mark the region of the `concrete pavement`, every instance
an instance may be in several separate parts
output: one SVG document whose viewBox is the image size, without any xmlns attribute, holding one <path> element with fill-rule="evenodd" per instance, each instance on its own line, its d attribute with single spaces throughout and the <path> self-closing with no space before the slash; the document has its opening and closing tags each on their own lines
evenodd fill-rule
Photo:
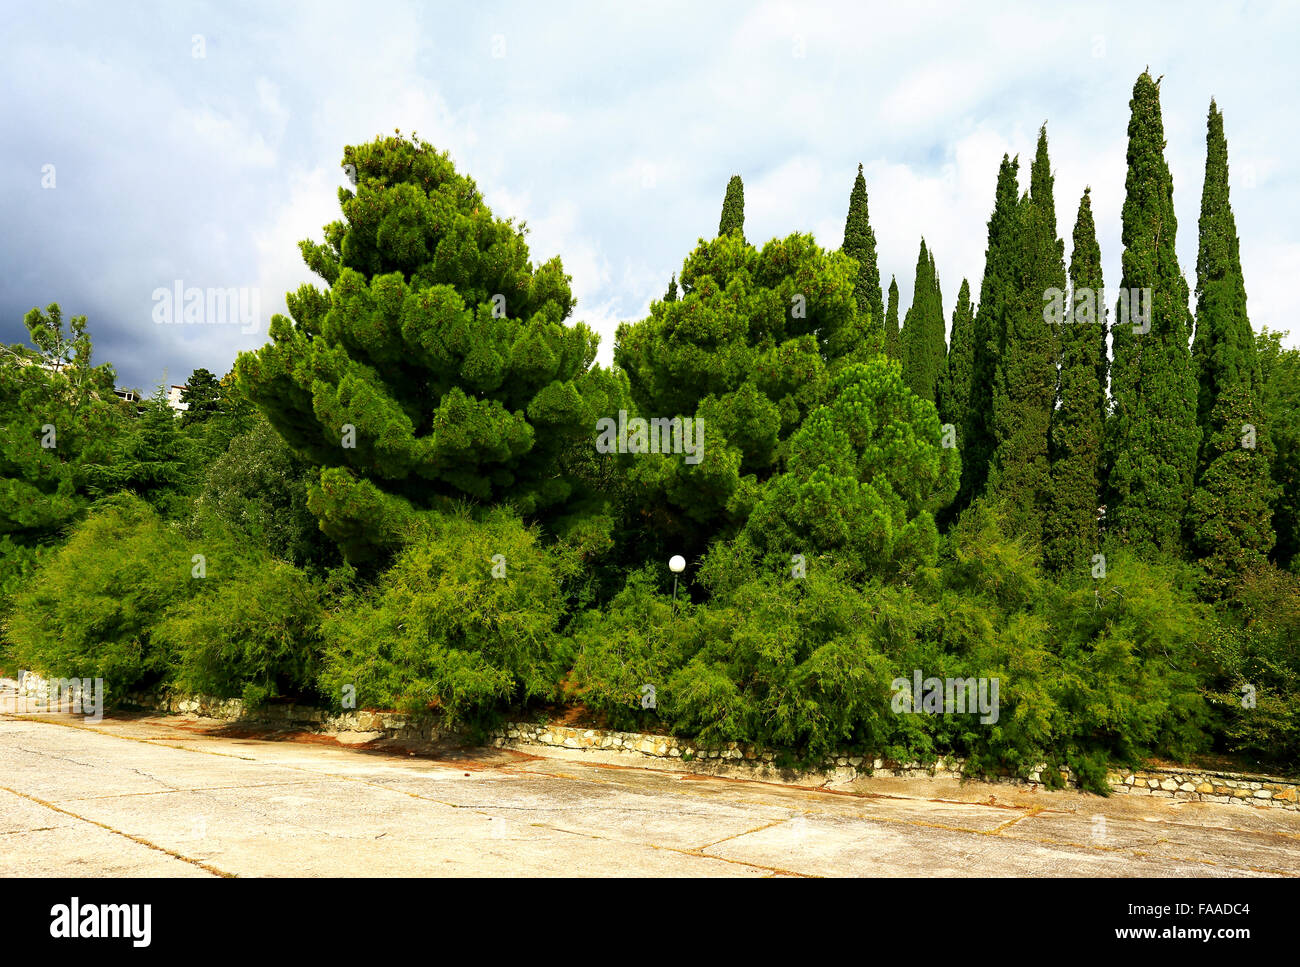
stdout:
<svg viewBox="0 0 1300 967">
<path fill-rule="evenodd" d="M 819 789 L 693 775 L 683 768 L 646 768 L 609 756 L 549 749 L 544 757 L 497 749 L 427 751 L 348 748 L 318 736 L 283 734 L 258 737 L 221 722 L 185 717 L 106 718 L 93 726 L 71 715 L 0 715 L 0 875 L 7 876 L 737 876 L 1300 876 L 1300 813 L 1148 798 L 1114 797 L 945 780 L 866 779 Z"/>
</svg>

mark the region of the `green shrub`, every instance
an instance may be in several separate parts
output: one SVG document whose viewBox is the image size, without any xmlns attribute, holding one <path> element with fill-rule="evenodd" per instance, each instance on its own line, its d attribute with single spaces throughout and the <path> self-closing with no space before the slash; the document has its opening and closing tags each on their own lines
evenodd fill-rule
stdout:
<svg viewBox="0 0 1300 967">
<path fill-rule="evenodd" d="M 1300 763 L 1300 576 L 1267 565 L 1245 575 L 1236 590 L 1231 612 L 1225 612 L 1210 643 L 1214 674 L 1206 695 L 1215 711 L 1215 729 L 1221 750 L 1251 757 L 1257 761 L 1294 771 Z"/>
<path fill-rule="evenodd" d="M 170 654 L 174 667 L 173 684 L 179 691 L 227 697 L 243 696 L 249 706 L 284 693 L 301 693 L 314 688 L 319 656 L 319 625 L 321 610 L 317 589 L 305 574 L 290 565 L 236 546 L 217 559 L 218 565 L 230 564 L 230 571 L 208 575 L 213 587 L 206 593 L 193 595 L 166 612 L 153 631 L 153 639 Z"/>
<path fill-rule="evenodd" d="M 556 632 L 565 611 L 563 581 L 575 567 L 568 553 L 541 548 L 535 528 L 526 528 L 512 513 L 498 508 L 475 520 L 468 511 L 425 516 L 419 533 L 372 588 L 353 593 L 337 603 L 322 625 L 325 651 L 320 679 L 322 692 L 338 705 L 350 685 L 362 707 L 407 709 L 440 708 L 450 722 L 484 719 L 512 702 L 554 697 L 572 656 L 569 643 Z"/>
<path fill-rule="evenodd" d="M 107 695 L 118 695 L 136 686 L 160 681 L 169 668 L 169 657 L 153 638 L 153 631 L 161 616 L 193 590 L 191 547 L 177 527 L 164 523 L 144 501 L 128 494 L 102 500 L 72 532 L 66 544 L 50 555 L 15 597 L 7 625 L 13 663 L 51 676 L 103 678 Z"/>
<path fill-rule="evenodd" d="M 1205 673 L 1200 650 L 1211 614 L 1194 600 L 1190 570 L 1146 565 L 1121 552 L 1113 555 L 1107 579 L 1085 588 L 1061 588 L 1042 576 L 1036 565 L 1036 549 L 1003 537 L 996 517 L 978 506 L 951 534 L 938 572 L 919 571 L 914 585 L 856 580 L 857 562 L 842 563 L 829 553 L 807 557 L 802 578 L 761 558 L 743 539 L 714 545 L 697 577 L 710 596 L 705 604 L 671 605 L 649 574 L 635 576 L 605 611 L 576 620 L 573 684 L 579 697 L 617 727 L 664 728 L 706 743 L 737 741 L 787 750 L 798 759 L 816 761 L 843 749 L 857 749 L 898 761 L 930 762 L 948 753 L 968 759 L 971 772 L 1026 775 L 1042 763 L 1074 770 L 1088 788 L 1104 793 L 1107 766 L 1155 754 L 1183 758 L 1203 746 L 1207 707 L 1196 691 Z M 924 678 L 981 679 L 998 682 L 996 719 L 978 714 L 904 714 L 894 709 L 894 688 L 901 678 L 908 693 L 917 670 Z M 639 709 L 639 688 L 655 684 L 657 709 Z"/>
<path fill-rule="evenodd" d="M 587 611 L 575 619 L 570 629 L 576 653 L 570 678 L 570 694 L 601 715 L 608 726 L 622 730 L 654 730 L 662 727 L 661 715 L 668 678 L 702 647 L 713 612 L 691 603 L 685 593 L 679 594 L 675 609 L 671 595 L 663 593 L 651 565 L 630 575 L 625 585 L 604 610 Z M 654 707 L 642 708 L 646 685 L 654 689 Z"/>
<path fill-rule="evenodd" d="M 233 697 L 253 683 L 269 696 L 313 684 L 319 607 L 316 591 L 304 574 L 249 544 L 247 538 L 208 516 L 186 529 L 163 520 L 144 500 L 133 495 L 119 495 L 100 501 L 72 531 L 65 546 L 51 552 L 17 596 L 7 631 L 13 643 L 11 662 L 55 677 L 103 678 L 107 695 L 116 698 L 135 688 L 167 683 L 183 691 Z"/>
</svg>

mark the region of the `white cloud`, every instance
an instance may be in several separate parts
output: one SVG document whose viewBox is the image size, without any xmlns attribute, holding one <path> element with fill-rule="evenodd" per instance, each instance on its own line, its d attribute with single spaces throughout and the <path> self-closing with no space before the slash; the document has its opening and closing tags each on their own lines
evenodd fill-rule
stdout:
<svg viewBox="0 0 1300 967">
<path fill-rule="evenodd" d="M 9 234 L 0 281 L 1 339 L 19 339 L 22 310 L 59 297 L 90 313 L 102 351 L 138 383 L 195 364 L 223 370 L 240 346 L 226 334 L 188 331 L 139 345 L 151 289 L 177 277 L 203 285 L 260 285 L 264 316 L 280 310 L 284 292 L 311 278 L 296 248 L 336 217 L 342 148 L 401 127 L 450 152 L 459 169 L 475 178 L 497 214 L 526 219 L 535 262 L 560 254 L 580 302 L 575 314 L 601 331 L 606 362 L 618 321 L 641 317 L 700 237 L 714 234 L 728 176 L 738 171 L 747 185 L 747 236 L 755 242 L 811 230 L 825 248 L 839 247 L 853 174 L 863 161 L 884 286 L 896 273 L 906 311 L 920 236 L 935 250 L 948 316 L 963 276 L 977 294 L 998 163 L 1003 152 L 1020 155 L 1024 187 L 1039 125 L 1047 119 L 1060 233 L 1067 249 L 1080 194 L 1090 184 L 1107 283 L 1118 287 L 1128 101 L 1134 79 L 1146 64 L 1164 77 L 1162 97 L 1184 272 L 1193 283 L 1206 106 L 1212 94 L 1225 112 L 1237 219 L 1253 322 L 1291 328 L 1287 291 L 1300 247 L 1296 133 L 1285 117 L 1300 77 L 1294 56 L 1300 15 L 1285 6 L 1203 6 L 1172 12 L 1112 2 L 1076 12 L 1020 2 L 995 11 L 958 4 L 867 6 L 778 0 L 743 7 L 701 6 L 681 0 L 652 8 L 587 3 L 556 12 L 527 6 L 433 11 L 399 1 L 373 11 L 345 2 L 260 8 L 253 14 L 169 7 L 142 13 L 91 8 L 14 18 L 0 63 L 0 83 L 16 94 L 0 103 L 0 207 L 24 232 Z M 59 165 L 58 192 L 40 192 L 37 173 L 47 161 Z M 188 38 L 197 31 L 207 36 L 207 58 L 192 60 Z M 492 58 L 491 37 L 506 35 L 506 57 Z"/>
</svg>

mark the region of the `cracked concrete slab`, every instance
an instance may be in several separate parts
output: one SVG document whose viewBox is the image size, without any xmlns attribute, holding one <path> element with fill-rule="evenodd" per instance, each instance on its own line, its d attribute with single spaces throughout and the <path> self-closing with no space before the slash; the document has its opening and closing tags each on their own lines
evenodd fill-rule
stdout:
<svg viewBox="0 0 1300 967">
<path fill-rule="evenodd" d="M 1039 790 L 947 780 L 866 779 L 820 788 L 693 774 L 683 768 L 648 768 L 634 760 L 607 761 L 564 749 L 533 754 L 497 749 L 408 750 L 389 746 L 345 747 L 318 736 L 251 732 L 220 722 L 181 716 L 113 717 L 92 725 L 70 716 L 0 716 L 0 876 L 412 875 L 545 876 L 1300 876 L 1300 815 L 1279 811 Z"/>
</svg>

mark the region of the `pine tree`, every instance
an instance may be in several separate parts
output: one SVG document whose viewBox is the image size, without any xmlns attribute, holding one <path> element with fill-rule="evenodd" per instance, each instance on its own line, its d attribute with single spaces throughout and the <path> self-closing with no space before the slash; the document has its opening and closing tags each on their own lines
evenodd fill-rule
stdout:
<svg viewBox="0 0 1300 967">
<path fill-rule="evenodd" d="M 670 281 L 670 285 L 665 296 L 664 301 L 671 302 L 676 302 L 678 298 L 678 289 L 675 272 Z"/>
<path fill-rule="evenodd" d="M 1071 290 L 1068 313 L 1060 330 L 1061 364 L 1059 376 L 1059 404 L 1051 416 L 1052 499 L 1046 531 L 1045 557 L 1049 567 L 1061 572 L 1083 567 L 1097 550 L 1099 540 L 1097 514 L 1100 498 L 1102 442 L 1105 416 L 1105 387 L 1107 367 L 1105 315 L 1101 258 L 1090 201 L 1090 189 L 1084 189 L 1073 233 L 1073 252 L 1069 272 Z"/>
<path fill-rule="evenodd" d="M 1049 451 L 1050 422 L 1056 395 L 1056 336 L 1045 317 L 1045 293 L 1064 289 L 1063 243 L 1056 236 L 1051 172 L 1044 125 L 1040 132 L 1036 156 L 1031 168 L 1031 190 L 1018 203 L 1018 228 L 1004 330 L 994 378 L 993 427 L 996 444 L 989 476 L 989 492 L 1005 505 L 1009 531 L 1042 541 L 1043 524 L 1051 498 Z"/>
<path fill-rule="evenodd" d="M 910 389 L 920 398 L 934 402 L 946 360 L 945 327 L 943 321 L 941 299 L 934 262 L 922 238 L 917 265 L 913 302 L 906 315 L 900 338 L 904 378 Z"/>
<path fill-rule="evenodd" d="M 899 292 L 895 278 L 891 275 L 891 281 L 888 293 L 888 306 L 885 317 L 885 349 L 888 356 L 897 359 L 901 358 L 900 336 L 899 329 Z"/>
<path fill-rule="evenodd" d="M 962 461 L 962 483 L 956 507 L 963 508 L 984 493 L 995 443 L 993 425 L 993 385 L 1002 343 L 1008 301 L 1014 281 L 1009 278 L 1009 261 L 1016 237 L 1016 214 L 1019 190 L 1017 180 L 1018 160 L 1004 155 L 999 168 L 994 207 L 988 222 L 986 259 L 975 323 L 970 402 L 962 424 L 958 429 Z"/>
<path fill-rule="evenodd" d="M 1181 553 L 1183 525 L 1191 495 L 1200 435 L 1196 421 L 1197 387 L 1189 349 L 1188 291 L 1176 255 L 1176 220 L 1172 199 L 1172 179 L 1163 153 L 1165 145 L 1157 82 L 1145 71 L 1134 85 L 1128 134 L 1126 197 L 1122 212 L 1122 270 L 1120 307 L 1112 323 L 1111 417 L 1107 420 L 1107 530 L 1141 552 Z"/>
<path fill-rule="evenodd" d="M 220 411 L 221 401 L 220 385 L 214 374 L 203 367 L 193 371 L 181 393 L 181 401 L 187 405 L 187 409 L 182 412 L 181 419 L 182 426 L 187 427 L 195 423 L 202 422 Z"/>
<path fill-rule="evenodd" d="M 344 160 L 356 167 L 357 190 L 339 192 L 344 219 L 327 225 L 324 243 L 302 242 L 304 260 L 330 287 L 303 286 L 286 297 L 291 317 L 272 316 L 269 344 L 237 359 L 238 383 L 295 451 L 320 470 L 308 499 L 324 530 L 353 561 L 379 560 L 396 548 L 419 513 L 460 502 L 511 503 L 523 514 L 569 533 L 596 505 L 583 479 L 561 462 L 606 410 L 615 382 L 591 365 L 599 338 L 585 324 L 565 325 L 575 302 L 559 258 L 533 266 L 522 229 L 512 221 L 494 217 L 472 180 L 457 173 L 449 158 L 425 142 L 396 135 L 344 149 Z"/>
<path fill-rule="evenodd" d="M 1261 403 L 1261 375 L 1248 315 L 1235 221 L 1229 197 L 1227 148 L 1222 116 L 1212 99 L 1207 122 L 1207 159 L 1199 225 L 1196 328 L 1192 354 L 1199 381 L 1197 416 L 1202 435 L 1197 480 L 1188 517 L 1192 544 L 1202 558 L 1213 585 L 1220 588 L 1249 567 L 1262 564 L 1273 545 L 1270 465 L 1273 453 Z"/>
<path fill-rule="evenodd" d="M 842 251 L 857 260 L 859 268 L 855 289 L 855 298 L 861 313 L 868 315 L 873 327 L 884 328 L 883 302 L 877 258 L 876 241 L 869 219 L 867 194 L 862 165 L 860 164 L 851 194 L 845 229 Z"/>
<path fill-rule="evenodd" d="M 744 212 L 744 199 L 743 184 L 740 175 L 733 175 L 729 180 L 720 219 L 718 235 L 722 236 L 737 231 L 743 238 Z"/>
<path fill-rule="evenodd" d="M 813 409 L 826 401 L 831 381 L 841 372 L 880 353 L 862 331 L 853 291 L 853 262 L 841 252 L 821 250 L 810 235 L 796 233 L 767 243 L 760 251 L 735 233 L 701 242 L 683 264 L 680 283 L 686 296 L 676 302 L 652 301 L 648 318 L 620 326 L 612 356 L 627 384 L 634 414 L 655 419 L 698 418 L 708 436 L 697 458 L 641 451 L 647 458 L 631 461 L 627 478 L 636 512 L 683 550 L 702 549 L 723 530 L 742 524 L 752 509 L 756 487 L 780 472 L 790 438 Z M 791 306 L 786 313 L 772 313 L 772 305 Z"/>
</svg>

